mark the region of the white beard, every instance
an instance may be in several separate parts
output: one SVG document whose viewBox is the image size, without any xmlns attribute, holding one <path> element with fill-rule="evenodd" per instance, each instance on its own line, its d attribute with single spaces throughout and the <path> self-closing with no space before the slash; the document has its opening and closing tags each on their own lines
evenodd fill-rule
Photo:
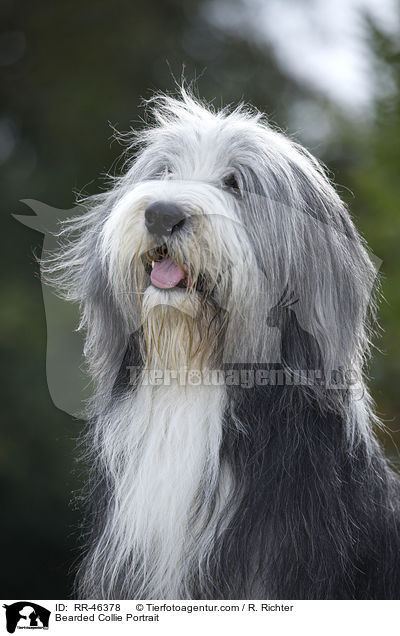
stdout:
<svg viewBox="0 0 400 636">
<path fill-rule="evenodd" d="M 166 291 L 150 286 L 144 294 L 142 304 L 142 319 L 144 339 L 144 346 L 143 357 L 146 361 L 146 368 L 160 370 L 169 369 L 177 371 L 188 368 L 198 370 L 205 370 L 215 354 L 213 338 L 218 331 L 219 323 L 211 320 L 213 314 L 211 305 L 201 303 L 200 296 L 194 291 L 190 292 L 180 289 Z"/>
</svg>

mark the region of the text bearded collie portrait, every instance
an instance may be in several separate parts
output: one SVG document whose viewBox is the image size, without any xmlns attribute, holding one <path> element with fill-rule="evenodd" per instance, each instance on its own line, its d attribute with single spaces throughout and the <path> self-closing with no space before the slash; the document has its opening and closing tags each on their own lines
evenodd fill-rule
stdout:
<svg viewBox="0 0 400 636">
<path fill-rule="evenodd" d="M 151 122 L 132 137 L 127 168 L 107 192 L 85 200 L 85 214 L 63 223 L 58 252 L 44 255 L 41 271 L 65 298 L 80 304 L 86 340 L 85 355 L 95 389 L 88 407 L 84 457 L 90 468 L 83 556 L 77 575 L 76 596 L 100 599 L 393 599 L 400 595 L 400 484 L 377 443 L 373 429 L 378 423 L 362 376 L 375 321 L 376 271 L 368 250 L 322 166 L 310 153 L 270 125 L 264 115 L 249 106 L 217 110 L 182 89 L 177 98 L 159 94 L 150 101 Z"/>
</svg>

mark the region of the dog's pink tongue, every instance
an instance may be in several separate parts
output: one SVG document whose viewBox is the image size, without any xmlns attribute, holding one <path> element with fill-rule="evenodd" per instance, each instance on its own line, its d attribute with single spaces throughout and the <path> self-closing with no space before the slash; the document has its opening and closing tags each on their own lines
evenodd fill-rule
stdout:
<svg viewBox="0 0 400 636">
<path fill-rule="evenodd" d="M 180 269 L 168 255 L 164 260 L 154 262 L 154 265 L 151 274 L 151 282 L 156 286 L 163 289 L 175 287 L 186 275 L 185 272 Z"/>
</svg>

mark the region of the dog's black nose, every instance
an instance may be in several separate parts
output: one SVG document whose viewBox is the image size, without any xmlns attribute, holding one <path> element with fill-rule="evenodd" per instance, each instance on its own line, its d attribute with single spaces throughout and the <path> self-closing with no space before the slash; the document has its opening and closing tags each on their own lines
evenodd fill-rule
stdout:
<svg viewBox="0 0 400 636">
<path fill-rule="evenodd" d="M 145 224 L 149 232 L 154 235 L 159 237 L 171 235 L 173 231 L 180 228 L 184 225 L 187 215 L 183 209 L 176 204 L 165 201 L 156 201 L 148 206 L 145 211 Z"/>
</svg>

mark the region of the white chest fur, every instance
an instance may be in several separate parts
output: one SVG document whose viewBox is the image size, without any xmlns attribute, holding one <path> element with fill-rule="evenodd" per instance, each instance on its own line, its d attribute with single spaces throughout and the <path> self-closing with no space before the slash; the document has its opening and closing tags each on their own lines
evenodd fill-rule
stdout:
<svg viewBox="0 0 400 636">
<path fill-rule="evenodd" d="M 136 595 L 153 598 L 178 598 L 182 595 L 188 575 L 188 564 L 199 567 L 215 536 L 218 513 L 225 501 L 229 490 L 226 470 L 220 471 L 220 448 L 222 433 L 222 421 L 225 404 L 225 388 L 220 386 L 181 386 L 176 382 L 168 386 L 140 386 L 135 393 L 123 399 L 103 424 L 102 441 L 102 459 L 113 486 L 113 496 L 106 528 L 99 549 L 109 551 L 106 559 L 110 578 L 129 562 L 132 567 L 132 580 L 125 583 Z M 215 504 L 211 520 L 209 514 L 211 503 Z"/>
</svg>

